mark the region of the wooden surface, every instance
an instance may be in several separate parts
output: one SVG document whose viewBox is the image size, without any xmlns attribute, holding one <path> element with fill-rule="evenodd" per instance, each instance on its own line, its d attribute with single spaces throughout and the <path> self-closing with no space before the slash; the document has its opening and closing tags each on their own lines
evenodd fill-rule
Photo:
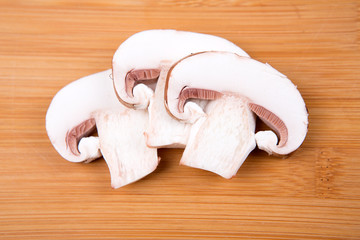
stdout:
<svg viewBox="0 0 360 240">
<path fill-rule="evenodd" d="M 126 1 L 95 0 L 83 1 L 2 1 L 0 3 L 0 149 L 0 239 L 231 239 L 360 239 L 360 95 L 359 2 L 343 0 L 275 1 L 260 0 L 248 1 L 195 0 L 183 1 L 169 0 L 147 1 L 142 0 Z M 162 160 L 155 172 L 142 180 L 117 190 L 111 189 L 108 169 L 103 159 L 87 165 L 70 163 L 60 157 L 49 142 L 45 129 L 45 113 L 54 94 L 66 84 L 83 76 L 110 68 L 112 56 L 120 43 L 135 32 L 155 28 L 170 28 L 214 34 L 229 39 L 241 47 L 257 60 L 267 62 L 286 75 L 297 85 L 304 98 L 310 113 L 310 124 L 308 136 L 299 150 L 286 159 L 269 156 L 264 152 L 256 150 L 248 158 L 233 180 L 226 180 L 211 173 L 178 165 L 182 150 L 158 150 Z"/>
</svg>

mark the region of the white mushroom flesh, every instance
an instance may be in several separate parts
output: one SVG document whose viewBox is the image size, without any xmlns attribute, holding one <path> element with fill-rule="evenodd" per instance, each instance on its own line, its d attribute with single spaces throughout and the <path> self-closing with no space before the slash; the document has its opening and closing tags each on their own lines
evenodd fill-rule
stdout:
<svg viewBox="0 0 360 240">
<path fill-rule="evenodd" d="M 149 105 L 148 98 L 143 98 L 135 93 L 133 89 L 138 84 L 143 85 L 147 82 L 152 83 L 157 79 L 160 74 L 160 62 L 165 61 L 172 63 L 186 56 L 193 53 L 212 50 L 217 51 L 227 51 L 236 53 L 243 56 L 248 56 L 244 51 L 234 44 L 229 41 L 222 38 L 210 35 L 190 32 L 171 30 L 150 30 L 141 32 L 135 34 L 122 43 L 115 53 L 113 59 L 113 71 L 114 87 L 121 102 L 129 107 L 140 108 L 145 108 Z"/>
<path fill-rule="evenodd" d="M 251 151 L 256 147 L 254 132 L 255 130 L 255 118 L 253 114 L 247 106 L 248 103 L 246 98 L 233 96 L 228 96 L 224 96 L 216 100 L 210 102 L 205 108 L 207 116 L 199 119 L 193 126 L 189 140 L 181 159 L 180 164 L 209 171 L 213 172 L 223 177 L 228 179 L 234 176 Z"/>
<path fill-rule="evenodd" d="M 280 142 L 274 132 L 270 131 L 261 131 L 257 133 L 255 137 L 259 148 L 266 151 L 270 154 L 274 153 L 284 155 L 296 150 L 302 144 L 307 132 L 308 116 L 304 101 L 296 87 L 287 77 L 276 70 L 269 65 L 261 63 L 248 57 L 243 57 L 233 53 L 225 52 L 205 52 L 192 55 L 185 58 L 173 65 L 168 74 L 165 92 L 165 103 L 170 113 L 176 118 L 192 122 L 201 117 L 194 113 L 193 106 L 186 102 L 190 98 L 215 99 L 224 94 L 230 94 L 234 93 L 249 99 L 249 107 L 265 121 L 269 126 L 274 128 L 274 131 L 280 134 Z"/>
<path fill-rule="evenodd" d="M 118 188 L 138 180 L 142 178 L 155 170 L 158 164 L 159 160 L 157 156 L 157 149 L 147 147 L 145 141 L 144 132 L 148 125 L 148 113 L 144 110 L 137 110 L 122 108 L 123 109 L 118 109 L 103 111 L 98 111 L 93 115 L 96 121 L 100 144 L 100 148 L 104 158 L 109 168 L 111 179 L 111 186 L 114 188 Z"/>
<path fill-rule="evenodd" d="M 170 67 L 169 63 L 161 66 L 161 71 L 156 87 L 154 95 L 150 100 L 150 104 L 148 109 L 149 117 L 149 123 L 148 128 L 145 134 L 146 140 L 148 146 L 153 147 L 184 148 L 188 140 L 189 135 L 192 124 L 184 123 L 172 117 L 168 113 L 164 105 L 164 91 L 166 78 L 168 70 Z"/>
</svg>

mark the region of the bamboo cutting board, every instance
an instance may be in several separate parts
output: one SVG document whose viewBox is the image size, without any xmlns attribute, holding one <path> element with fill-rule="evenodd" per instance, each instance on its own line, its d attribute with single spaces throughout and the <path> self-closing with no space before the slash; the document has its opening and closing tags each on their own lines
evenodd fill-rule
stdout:
<svg viewBox="0 0 360 240">
<path fill-rule="evenodd" d="M 360 239 L 360 95 L 359 2 L 347 0 L 276 1 L 264 0 L 244 1 L 199 0 L 183 1 L 169 0 L 147 1 L 142 0 L 126 1 L 97 0 L 79 1 L 2 1 L 0 5 L 0 110 L 1 117 L 0 166 L 0 239 L 276 239 Z M 258 150 L 252 152 L 234 179 L 226 180 L 212 173 L 177 165 L 183 151 L 179 149 L 160 149 L 159 154 L 162 159 L 157 170 L 140 181 L 117 190 L 111 189 L 108 169 L 103 159 L 87 164 L 74 164 L 62 159 L 50 144 L 45 129 L 45 113 L 54 94 L 67 84 L 81 77 L 110 68 L 113 54 L 122 41 L 138 31 L 155 28 L 170 28 L 218 35 L 235 43 L 259 61 L 267 62 L 286 75 L 297 85 L 304 98 L 310 113 L 308 135 L 300 149 L 287 158 L 276 158 Z"/>
</svg>

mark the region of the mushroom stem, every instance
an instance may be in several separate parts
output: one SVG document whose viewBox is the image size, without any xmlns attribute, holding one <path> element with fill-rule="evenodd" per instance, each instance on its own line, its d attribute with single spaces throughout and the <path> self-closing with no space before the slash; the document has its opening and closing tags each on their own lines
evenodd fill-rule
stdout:
<svg viewBox="0 0 360 240">
<path fill-rule="evenodd" d="M 101 152 L 108 166 L 111 177 L 111 186 L 114 188 L 118 188 L 138 180 L 149 174 L 155 170 L 158 164 L 159 160 L 157 156 L 157 149 L 147 147 L 144 136 L 144 132 L 148 124 L 148 113 L 144 110 L 122 109 L 112 110 L 94 112 L 99 138 Z"/>
<path fill-rule="evenodd" d="M 177 120 L 169 115 L 164 105 L 164 92 L 167 73 L 170 67 L 170 64 L 162 64 L 160 73 L 154 94 L 150 101 L 148 109 L 149 117 L 149 125 L 145 133 L 146 142 L 149 147 L 153 147 L 184 148 L 187 142 L 190 131 L 191 125 Z"/>
<path fill-rule="evenodd" d="M 254 132 L 255 128 L 255 117 L 248 107 L 248 100 L 242 97 L 224 95 L 224 96 L 216 100 L 210 102 L 205 109 L 207 116 L 201 118 L 193 125 L 187 146 L 181 159 L 180 164 L 213 172 L 223 177 L 228 179 L 234 176 L 251 151 L 256 147 Z"/>
</svg>

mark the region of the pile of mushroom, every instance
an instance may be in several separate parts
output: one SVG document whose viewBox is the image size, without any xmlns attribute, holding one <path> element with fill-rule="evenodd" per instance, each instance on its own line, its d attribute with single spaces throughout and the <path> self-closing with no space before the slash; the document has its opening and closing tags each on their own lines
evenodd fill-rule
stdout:
<svg viewBox="0 0 360 240">
<path fill-rule="evenodd" d="M 155 170 L 159 162 L 157 148 L 170 147 L 185 148 L 180 164 L 213 172 L 225 178 L 233 177 L 249 154 L 257 146 L 270 154 L 283 155 L 291 153 L 301 145 L 307 133 L 308 115 L 304 102 L 295 85 L 285 76 L 267 64 L 261 63 L 251 58 L 241 49 L 227 40 L 211 35 L 171 30 L 149 30 L 135 34 L 122 43 L 114 55 L 112 69 L 85 77 L 69 84 L 57 93 L 50 104 L 46 117 L 46 129 L 52 144 L 62 157 L 73 162 L 88 162 L 103 156 L 109 167 L 112 187 L 117 188 L 138 180 Z M 272 130 L 255 132 L 255 115 L 265 122 Z M 75 97 L 82 101 L 73 101 Z M 97 131 L 98 136 L 92 134 Z"/>
</svg>

